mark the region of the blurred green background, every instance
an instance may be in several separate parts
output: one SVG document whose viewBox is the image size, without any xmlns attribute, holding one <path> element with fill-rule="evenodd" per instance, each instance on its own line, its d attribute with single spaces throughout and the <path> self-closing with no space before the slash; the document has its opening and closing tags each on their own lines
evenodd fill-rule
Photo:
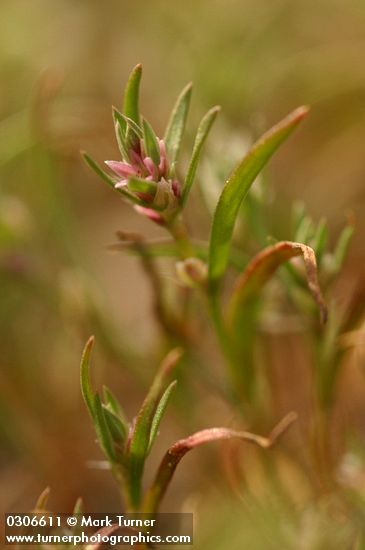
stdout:
<svg viewBox="0 0 365 550">
<path fill-rule="evenodd" d="M 0 171 L 0 368 L 0 487 L 5 510 L 28 510 L 46 484 L 52 487 L 52 507 L 56 510 L 69 510 L 78 495 L 84 496 L 89 511 L 117 508 L 119 495 L 108 473 L 85 466 L 88 459 L 101 458 L 79 393 L 78 364 L 83 344 L 91 332 L 97 336 L 96 379 L 106 381 L 126 402 L 128 412 L 133 415 L 156 364 L 158 331 L 152 317 L 150 288 L 136 259 L 107 251 L 117 229 L 144 232 L 147 236 L 160 234 L 158 229 L 142 219 L 97 180 L 80 160 L 79 149 L 88 150 L 96 159 L 117 158 L 110 105 L 120 105 L 123 86 L 133 65 L 143 63 L 142 107 L 158 132 L 162 130 L 177 93 L 191 79 L 194 83 L 193 109 L 189 126 L 193 130 L 203 111 L 217 103 L 224 109 L 209 142 L 217 142 L 228 155 L 236 136 L 250 140 L 298 105 L 311 104 L 312 112 L 300 131 L 286 144 L 270 165 L 270 181 L 277 194 L 273 213 L 281 238 L 287 238 L 287 226 L 280 221 L 293 200 L 303 200 L 314 219 L 326 216 L 335 238 L 348 215 L 356 219 L 356 233 L 339 292 L 346 294 L 347 286 L 364 265 L 365 164 L 364 159 L 365 115 L 365 3 L 359 0 L 194 0 L 176 1 L 66 0 L 2 0 L 0 7 Z M 354 369 L 348 382 L 350 399 L 355 410 L 363 395 L 358 388 L 359 370 Z M 198 194 L 189 219 L 200 235 L 207 235 L 207 222 L 199 216 Z M 184 482 L 192 486 L 194 474 L 182 469 L 175 486 L 175 499 L 185 495 Z M 161 436 L 165 444 L 171 441 L 171 433 L 182 435 L 178 420 Z M 356 366 L 363 365 L 361 349 L 356 356 Z M 359 424 L 365 422 L 359 407 Z"/>
</svg>

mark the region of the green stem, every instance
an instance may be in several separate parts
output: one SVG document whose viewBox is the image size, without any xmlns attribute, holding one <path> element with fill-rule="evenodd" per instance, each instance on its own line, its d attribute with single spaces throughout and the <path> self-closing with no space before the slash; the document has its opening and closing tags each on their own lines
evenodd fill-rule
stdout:
<svg viewBox="0 0 365 550">
<path fill-rule="evenodd" d="M 195 252 L 188 234 L 186 226 L 181 216 L 179 215 L 166 227 L 174 239 L 179 250 L 180 256 L 184 259 L 195 256 Z"/>
</svg>

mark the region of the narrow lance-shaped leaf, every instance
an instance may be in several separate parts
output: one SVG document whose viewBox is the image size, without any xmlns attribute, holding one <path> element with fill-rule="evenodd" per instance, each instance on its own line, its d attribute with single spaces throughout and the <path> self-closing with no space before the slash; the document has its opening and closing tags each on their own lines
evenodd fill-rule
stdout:
<svg viewBox="0 0 365 550">
<path fill-rule="evenodd" d="M 103 405 L 103 410 L 106 422 L 108 426 L 111 435 L 114 442 L 118 444 L 122 444 L 126 440 L 128 433 L 125 426 L 119 417 L 112 411 L 107 406 Z"/>
<path fill-rule="evenodd" d="M 192 156 L 190 162 L 182 193 L 181 202 L 183 207 L 185 204 L 194 181 L 202 149 L 206 139 L 217 115 L 220 110 L 218 105 L 207 112 L 201 121 L 198 128 L 193 148 Z"/>
<path fill-rule="evenodd" d="M 179 153 L 187 116 L 192 92 L 192 85 L 190 82 L 182 91 L 176 102 L 172 112 L 165 132 L 164 141 L 167 149 L 169 161 L 173 165 L 175 164 Z"/>
<path fill-rule="evenodd" d="M 113 442 L 105 416 L 104 410 L 98 393 L 96 393 L 94 399 L 94 423 L 100 445 L 103 450 L 111 462 L 115 462 L 116 457 L 114 449 Z"/>
<path fill-rule="evenodd" d="M 132 119 L 128 117 L 121 113 L 119 113 L 120 117 L 120 118 L 124 119 L 125 122 L 127 127 L 129 126 L 137 138 L 141 139 L 143 138 L 143 131 L 141 127 Z"/>
<path fill-rule="evenodd" d="M 255 444 L 265 449 L 270 448 L 297 418 L 296 413 L 291 412 L 278 423 L 268 437 L 259 436 L 250 432 L 238 431 L 222 427 L 202 430 L 188 437 L 177 442 L 173 445 L 169 449 L 163 458 L 153 483 L 150 489 L 147 493 L 143 505 L 143 511 L 147 513 L 155 513 L 158 508 L 170 482 L 178 464 L 187 452 L 201 445 L 215 441 L 220 440 L 238 439 Z"/>
<path fill-rule="evenodd" d="M 174 391 L 176 387 L 177 382 L 173 381 L 168 387 L 165 391 L 160 400 L 156 409 L 155 415 L 154 415 L 151 427 L 149 443 L 148 450 L 149 453 L 157 436 L 160 424 L 168 404 Z"/>
<path fill-rule="evenodd" d="M 142 73 L 142 68 L 141 64 L 138 64 L 131 73 L 126 86 L 124 93 L 123 111 L 124 115 L 128 117 L 134 121 L 138 126 L 140 121 L 139 108 L 139 90 Z"/>
<path fill-rule="evenodd" d="M 160 162 L 160 153 L 159 144 L 156 136 L 151 126 L 146 119 L 143 119 L 143 126 L 144 146 L 146 154 L 150 157 L 156 166 L 158 166 Z"/>
<path fill-rule="evenodd" d="M 117 137 L 122 142 L 122 146 L 123 154 L 126 154 L 126 161 L 129 162 L 129 154 L 131 149 L 139 148 L 139 142 L 143 137 L 143 132 L 140 126 L 132 119 L 114 108 L 113 111 L 113 115 L 117 123 L 120 127 L 119 133 Z"/>
<path fill-rule="evenodd" d="M 127 125 L 120 112 L 119 112 L 114 106 L 112 110 L 115 129 L 115 132 L 118 145 L 122 158 L 125 162 L 129 162 L 128 148 L 126 142 L 125 137 Z"/>
<path fill-rule="evenodd" d="M 239 320 L 242 311 L 244 313 L 252 303 L 259 295 L 262 288 L 281 264 L 296 256 L 302 256 L 305 264 L 308 286 L 311 293 L 319 308 L 322 321 L 325 322 L 327 318 L 327 308 L 321 293 L 317 276 L 317 266 L 314 251 L 308 246 L 298 243 L 283 241 L 268 247 L 259 253 L 249 264 L 245 270 L 239 277 L 235 285 L 228 307 L 228 318 L 232 326 L 240 326 Z"/>
<path fill-rule="evenodd" d="M 80 371 L 80 375 L 81 389 L 84 400 L 89 412 L 92 419 L 94 420 L 95 413 L 94 408 L 94 397 L 91 385 L 90 378 L 90 359 L 93 346 L 95 341 L 94 336 L 91 336 L 87 342 L 84 349 L 81 360 Z"/>
<path fill-rule="evenodd" d="M 126 427 L 127 427 L 128 423 L 126 417 L 122 408 L 120 404 L 115 396 L 108 387 L 104 386 L 103 387 L 103 396 L 106 403 L 112 412 L 118 416 Z"/>
<path fill-rule="evenodd" d="M 275 126 L 258 140 L 244 158 L 238 165 L 226 182 L 218 202 L 213 219 L 210 241 L 209 266 L 209 279 L 212 290 L 216 290 L 217 286 L 225 271 L 228 260 L 230 243 L 236 219 L 243 200 L 257 176 L 276 150 L 288 137 L 294 129 L 308 112 L 308 107 L 300 107 Z"/>
<path fill-rule="evenodd" d="M 100 167 L 98 163 L 91 158 L 86 152 L 81 152 L 81 154 L 86 162 L 90 168 L 112 188 L 115 189 L 116 180 L 114 179 L 110 176 Z"/>
<path fill-rule="evenodd" d="M 181 349 L 174 349 L 166 356 L 159 369 L 148 393 L 137 416 L 130 442 L 129 449 L 129 470 L 130 492 L 132 501 L 134 505 L 138 505 L 140 499 L 141 481 L 145 459 L 147 455 L 149 445 L 151 428 L 157 405 L 165 389 L 168 379 L 180 358 L 182 354 Z"/>
</svg>

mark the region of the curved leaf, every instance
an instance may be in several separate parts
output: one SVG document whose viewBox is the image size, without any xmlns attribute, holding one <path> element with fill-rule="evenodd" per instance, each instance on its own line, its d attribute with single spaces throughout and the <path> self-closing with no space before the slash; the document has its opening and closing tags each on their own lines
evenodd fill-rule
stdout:
<svg viewBox="0 0 365 550">
<path fill-rule="evenodd" d="M 217 115 L 220 110 L 219 105 L 209 110 L 200 122 L 197 132 L 193 148 L 192 156 L 190 162 L 182 192 L 181 203 L 183 207 L 185 204 L 195 178 L 196 173 L 202 148 Z"/>
<path fill-rule="evenodd" d="M 89 411 L 91 417 L 94 421 L 95 414 L 94 407 L 94 397 L 91 385 L 89 372 L 90 366 L 90 359 L 93 346 L 95 341 L 94 336 L 91 336 L 87 342 L 84 349 L 81 360 L 80 371 L 80 375 L 81 389 L 84 400 L 87 407 Z"/>
<path fill-rule="evenodd" d="M 303 106 L 297 109 L 266 133 L 258 140 L 233 172 L 226 182 L 218 202 L 213 219 L 210 241 L 209 266 L 209 279 L 211 287 L 214 291 L 226 269 L 229 253 L 230 242 L 239 208 L 244 198 L 258 174 L 281 144 L 291 133 L 308 112 L 308 108 Z"/>
<path fill-rule="evenodd" d="M 131 73 L 126 86 L 124 93 L 123 112 L 125 116 L 131 118 L 138 126 L 140 122 L 139 105 L 139 90 L 142 73 L 142 65 L 138 63 Z"/>
<path fill-rule="evenodd" d="M 308 286 L 311 293 L 319 308 L 322 321 L 325 322 L 327 318 L 327 308 L 321 293 L 317 276 L 317 267 L 315 255 L 313 249 L 304 244 L 287 241 L 283 241 L 268 247 L 261 251 L 258 255 L 254 257 L 245 270 L 239 277 L 235 285 L 228 307 L 228 318 L 234 327 L 237 323 L 237 319 L 240 317 L 240 313 L 245 311 L 259 295 L 261 289 L 281 264 L 296 256 L 302 256 L 305 264 Z"/>
<path fill-rule="evenodd" d="M 259 436 L 250 432 L 242 431 L 238 431 L 222 427 L 202 430 L 188 437 L 177 442 L 173 445 L 169 449 L 163 458 L 153 483 L 146 495 L 143 508 L 146 513 L 155 513 L 164 495 L 179 462 L 187 452 L 201 445 L 219 440 L 238 439 L 255 444 L 263 448 L 270 448 L 297 418 L 296 413 L 291 412 L 276 425 L 268 437 Z"/>
</svg>

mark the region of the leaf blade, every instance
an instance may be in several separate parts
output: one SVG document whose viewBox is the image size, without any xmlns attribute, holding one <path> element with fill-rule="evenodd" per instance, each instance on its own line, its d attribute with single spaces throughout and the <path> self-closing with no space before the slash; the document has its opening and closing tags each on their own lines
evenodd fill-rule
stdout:
<svg viewBox="0 0 365 550">
<path fill-rule="evenodd" d="M 148 453 L 149 453 L 158 434 L 159 427 L 166 409 L 170 400 L 175 389 L 177 384 L 176 380 L 169 385 L 163 394 L 157 406 L 155 414 L 152 421 L 150 432 L 150 436 L 148 448 Z"/>
<path fill-rule="evenodd" d="M 140 499 L 141 483 L 141 477 L 143 473 L 144 465 L 148 450 L 151 426 L 157 405 L 164 391 L 166 382 L 182 355 L 182 350 L 176 348 L 170 352 L 162 362 L 159 368 L 148 393 L 136 418 L 135 425 L 132 433 L 128 450 L 129 468 L 129 481 L 131 498 L 135 505 L 138 505 Z"/>
<path fill-rule="evenodd" d="M 144 145 L 146 154 L 150 157 L 156 166 L 157 167 L 160 162 L 160 153 L 159 144 L 156 136 L 154 131 L 149 123 L 146 119 L 143 119 L 143 127 Z"/>
<path fill-rule="evenodd" d="M 207 443 L 220 440 L 238 439 L 255 444 L 265 449 L 271 448 L 297 418 L 296 413 L 292 412 L 286 415 L 274 428 L 271 432 L 268 437 L 260 436 L 250 432 L 233 430 L 225 427 L 205 429 L 177 442 L 169 448 L 161 462 L 155 478 L 150 488 L 145 497 L 143 508 L 146 513 L 155 513 L 157 510 L 179 463 L 186 453 L 195 448 Z"/>
<path fill-rule="evenodd" d="M 142 75 L 142 65 L 138 63 L 134 68 L 131 73 L 127 82 L 124 93 L 123 110 L 124 115 L 128 117 L 134 121 L 138 126 L 140 122 L 139 105 L 139 93 L 140 83 Z"/>
<path fill-rule="evenodd" d="M 89 167 L 101 178 L 112 188 L 115 189 L 115 187 L 116 181 L 103 170 L 102 169 L 97 162 L 92 159 L 86 152 L 82 151 L 81 154 L 83 158 Z"/>
<path fill-rule="evenodd" d="M 295 110 L 261 137 L 234 170 L 226 182 L 218 202 L 215 212 L 211 231 L 209 259 L 209 280 L 211 288 L 215 291 L 224 273 L 228 260 L 230 243 L 236 218 L 241 204 L 252 184 L 261 170 L 281 144 L 286 140 L 294 129 L 307 114 L 308 108 L 303 106 Z"/>
<path fill-rule="evenodd" d="M 172 166 L 175 164 L 179 154 L 182 138 L 185 127 L 188 112 L 191 98 L 192 88 L 192 83 L 187 84 L 178 97 L 174 106 L 169 120 L 166 129 L 164 137 L 164 141 L 167 149 L 169 160 Z"/>
<path fill-rule="evenodd" d="M 228 318 L 233 327 L 239 324 L 238 320 L 240 313 L 248 309 L 248 304 L 257 298 L 262 288 L 269 279 L 275 272 L 281 264 L 296 256 L 302 255 L 305 264 L 308 286 L 313 298 L 319 307 L 322 321 L 325 322 L 327 318 L 327 308 L 322 295 L 319 284 L 317 274 L 317 266 L 314 252 L 312 248 L 304 244 L 288 241 L 282 241 L 264 249 L 258 254 L 252 260 L 237 280 L 228 305 Z"/>
<path fill-rule="evenodd" d="M 113 463 L 116 461 L 116 457 L 113 445 L 113 440 L 111 435 L 109 429 L 105 416 L 104 410 L 98 393 L 96 393 L 94 397 L 94 422 L 95 428 L 99 442 L 100 446 L 105 453 L 109 460 Z"/>
<path fill-rule="evenodd" d="M 201 152 L 210 130 L 221 107 L 216 106 L 209 110 L 204 116 L 199 124 L 193 148 L 193 152 L 188 169 L 187 174 L 182 192 L 181 203 L 183 207 L 187 200 L 190 191 L 194 181 L 197 170 Z"/>
<path fill-rule="evenodd" d="M 80 369 L 80 380 L 82 395 L 90 415 L 93 420 L 95 416 L 94 405 L 94 398 L 93 391 L 91 386 L 90 377 L 90 361 L 91 355 L 95 340 L 94 336 L 91 336 L 87 342 L 84 348 L 81 360 Z"/>
</svg>

